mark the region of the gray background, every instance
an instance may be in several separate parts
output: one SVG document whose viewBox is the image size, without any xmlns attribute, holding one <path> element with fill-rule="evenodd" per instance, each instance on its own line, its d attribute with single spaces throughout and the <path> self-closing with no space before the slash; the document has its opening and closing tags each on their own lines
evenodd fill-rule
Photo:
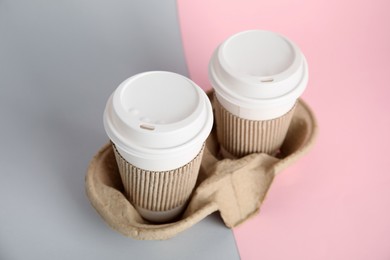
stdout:
<svg viewBox="0 0 390 260">
<path fill-rule="evenodd" d="M 180 38 L 175 1 L 91 1 L 86 0 L 40 1 L 0 0 L 0 173 L 0 259 L 218 259 L 239 259 L 232 231 L 225 228 L 218 215 L 212 215 L 190 229 L 167 241 L 137 241 L 123 236 L 110 229 L 91 206 L 85 194 L 84 179 L 88 163 L 101 146 L 108 141 L 102 126 L 102 113 L 108 96 L 124 79 L 136 73 L 149 70 L 167 70 L 187 75 Z"/>
</svg>

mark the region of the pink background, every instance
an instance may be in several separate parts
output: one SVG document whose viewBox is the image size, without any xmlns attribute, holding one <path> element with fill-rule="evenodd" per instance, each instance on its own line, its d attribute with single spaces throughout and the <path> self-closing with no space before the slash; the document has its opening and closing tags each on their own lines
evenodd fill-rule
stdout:
<svg viewBox="0 0 390 260">
<path fill-rule="evenodd" d="M 390 76 L 390 1 L 337 1 L 333 0 L 307 1 L 300 0 L 296 1 L 279 0 L 267 1 L 228 1 L 224 0 L 200 1 L 178 0 L 178 9 L 185 53 L 191 78 L 205 89 L 211 89 L 207 77 L 207 66 L 212 51 L 227 37 L 242 30 L 253 29 L 263 29 L 275 31 L 285 35 L 300 46 L 308 61 L 310 72 L 309 86 L 303 97 L 315 112 L 320 126 L 320 132 L 315 147 L 308 155 L 276 178 L 259 215 L 248 221 L 234 230 L 240 254 L 243 259 L 390 259 L 390 159 L 388 153 L 390 146 L 390 81 L 385 78 Z"/>
</svg>

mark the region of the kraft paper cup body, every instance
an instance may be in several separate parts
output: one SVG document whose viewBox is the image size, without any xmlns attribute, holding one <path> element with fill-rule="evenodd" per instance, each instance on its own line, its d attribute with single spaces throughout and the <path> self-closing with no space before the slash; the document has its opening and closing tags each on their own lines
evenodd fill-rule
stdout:
<svg viewBox="0 0 390 260">
<path fill-rule="evenodd" d="M 107 134 L 112 142 L 119 169 L 127 197 L 144 218 L 156 222 L 164 222 L 175 218 L 183 209 L 195 185 L 201 161 L 204 143 L 211 130 L 213 122 L 213 115 L 210 102 L 204 91 L 188 78 L 172 72 L 153 71 L 138 74 L 125 80 L 114 92 L 108 100 L 104 113 L 104 126 Z"/>
<path fill-rule="evenodd" d="M 217 136 L 223 153 L 232 157 L 240 157 L 252 153 L 262 153 L 275 154 L 279 149 L 286 135 L 292 116 L 296 102 L 307 86 L 308 78 L 308 71 L 306 59 L 297 46 L 285 37 L 271 31 L 251 30 L 233 35 L 222 43 L 214 52 L 209 64 L 209 79 L 215 91 L 215 97 Z"/>
</svg>

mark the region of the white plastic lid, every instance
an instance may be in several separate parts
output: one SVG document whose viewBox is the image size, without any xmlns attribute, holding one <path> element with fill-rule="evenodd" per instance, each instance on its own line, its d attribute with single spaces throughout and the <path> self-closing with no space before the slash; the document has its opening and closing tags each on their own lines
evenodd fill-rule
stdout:
<svg viewBox="0 0 390 260">
<path fill-rule="evenodd" d="M 286 38 L 274 32 L 257 30 L 252 30 L 239 33 L 232 36 L 222 43 L 215 51 L 211 59 L 209 67 L 209 78 L 216 92 L 218 99 L 227 110 L 240 117 L 253 120 L 265 120 L 278 117 L 288 112 L 295 103 L 296 99 L 301 95 L 306 87 L 308 79 L 308 72 L 305 58 L 297 46 Z"/>
<path fill-rule="evenodd" d="M 208 98 L 202 89 L 186 77 L 172 72 L 154 71 L 139 74 L 125 80 L 114 92 L 108 100 L 104 114 L 104 124 L 106 132 L 117 148 L 119 153 L 128 161 L 138 167 L 148 170 L 169 170 L 177 168 L 191 161 L 198 153 L 211 130 L 213 122 L 212 108 Z"/>
</svg>

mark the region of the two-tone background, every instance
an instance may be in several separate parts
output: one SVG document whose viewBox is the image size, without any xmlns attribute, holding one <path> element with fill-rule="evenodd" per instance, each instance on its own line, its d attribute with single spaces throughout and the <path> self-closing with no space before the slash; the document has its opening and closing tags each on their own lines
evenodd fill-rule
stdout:
<svg viewBox="0 0 390 260">
<path fill-rule="evenodd" d="M 264 259 L 390 259 L 390 166 L 388 153 L 390 145 L 390 29 L 389 2 L 384 0 L 332 1 L 244 0 L 240 1 L 206 0 L 197 1 L 65 0 L 54 1 L 34 0 L 0 0 L 0 259 Z M 169 241 L 138 241 L 124 237 L 109 228 L 90 205 L 84 190 L 84 177 L 89 162 L 98 149 L 108 140 L 103 129 L 102 114 L 108 96 L 126 77 L 148 70 L 169 70 L 188 76 L 206 90 L 211 88 L 207 78 L 207 65 L 212 51 L 228 36 L 246 29 L 265 29 L 282 33 L 298 44 L 308 59 L 310 73 L 309 86 L 303 97 L 316 113 L 321 131 L 314 149 L 305 157 L 276 178 L 259 215 L 233 230 L 226 229 L 216 213 Z"/>
</svg>

